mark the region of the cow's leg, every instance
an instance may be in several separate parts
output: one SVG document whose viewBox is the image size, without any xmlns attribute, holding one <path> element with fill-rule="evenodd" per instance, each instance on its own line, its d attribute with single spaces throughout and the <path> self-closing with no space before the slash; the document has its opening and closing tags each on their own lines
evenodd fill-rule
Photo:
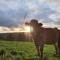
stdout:
<svg viewBox="0 0 60 60">
<path fill-rule="evenodd" d="M 57 44 L 58 50 L 58 54 L 60 59 L 60 36 L 58 40 L 58 46 Z"/>
<path fill-rule="evenodd" d="M 36 44 L 35 45 L 37 50 L 37 54 L 39 58 L 39 60 L 40 60 L 40 46 Z"/>
<path fill-rule="evenodd" d="M 43 49 L 44 45 L 41 45 L 40 48 L 40 52 L 41 60 L 43 59 Z"/>
<path fill-rule="evenodd" d="M 57 44 L 54 44 L 55 49 L 56 53 L 56 57 L 57 55 L 58 51 L 57 47 L 58 49 Z"/>
</svg>

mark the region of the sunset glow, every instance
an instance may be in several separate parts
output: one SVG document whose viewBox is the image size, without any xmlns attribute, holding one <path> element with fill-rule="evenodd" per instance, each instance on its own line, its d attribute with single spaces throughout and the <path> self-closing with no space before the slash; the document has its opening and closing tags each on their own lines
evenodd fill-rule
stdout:
<svg viewBox="0 0 60 60">
<path fill-rule="evenodd" d="M 30 26 L 24 26 L 24 30 L 25 28 L 24 32 L 31 32 L 31 30 Z"/>
<path fill-rule="evenodd" d="M 0 33 L 12 33 L 16 32 L 14 33 L 25 32 L 30 33 L 31 31 L 31 27 L 30 26 L 22 25 L 22 27 L 15 27 L 10 29 L 6 27 L 4 27 L 4 30 L 1 26 L 0 29 Z"/>
</svg>

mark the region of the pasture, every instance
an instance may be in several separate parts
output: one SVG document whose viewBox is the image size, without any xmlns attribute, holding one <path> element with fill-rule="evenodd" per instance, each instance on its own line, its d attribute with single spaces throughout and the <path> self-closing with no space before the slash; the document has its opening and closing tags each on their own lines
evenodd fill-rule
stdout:
<svg viewBox="0 0 60 60">
<path fill-rule="evenodd" d="M 38 58 L 36 48 L 33 42 L 27 42 L 13 41 L 8 41 L 0 40 L 0 60 L 38 60 Z M 55 54 L 55 50 L 53 45 L 45 45 L 44 48 L 44 56 L 47 56 L 49 60 L 57 60 L 57 58 L 53 55 Z M 3 54 L 1 54 L 1 51 L 6 52 Z"/>
</svg>

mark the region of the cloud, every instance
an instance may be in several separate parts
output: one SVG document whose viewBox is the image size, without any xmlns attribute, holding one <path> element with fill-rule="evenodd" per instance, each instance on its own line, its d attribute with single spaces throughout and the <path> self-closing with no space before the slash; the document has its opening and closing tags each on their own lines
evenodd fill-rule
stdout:
<svg viewBox="0 0 60 60">
<path fill-rule="evenodd" d="M 19 32 L 24 32 L 24 29 L 22 28 L 16 27 L 10 28 L 2 26 L 0 26 L 0 33 L 8 33 Z"/>
</svg>

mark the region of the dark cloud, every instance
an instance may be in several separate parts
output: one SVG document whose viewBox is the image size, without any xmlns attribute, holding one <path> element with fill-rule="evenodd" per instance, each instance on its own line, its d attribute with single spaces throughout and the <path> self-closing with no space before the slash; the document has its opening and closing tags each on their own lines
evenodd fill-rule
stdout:
<svg viewBox="0 0 60 60">
<path fill-rule="evenodd" d="M 5 17 L 0 17 L 0 26 L 4 26 L 9 27 L 16 26 L 20 23 L 18 23 L 13 20 L 9 19 Z"/>
<path fill-rule="evenodd" d="M 22 24 L 27 14 L 27 10 L 21 9 L 20 9 L 17 11 L 11 10 L 7 12 L 4 13 L 3 11 L 0 11 L 0 26 L 4 26 L 8 27 L 17 26 Z"/>
</svg>

